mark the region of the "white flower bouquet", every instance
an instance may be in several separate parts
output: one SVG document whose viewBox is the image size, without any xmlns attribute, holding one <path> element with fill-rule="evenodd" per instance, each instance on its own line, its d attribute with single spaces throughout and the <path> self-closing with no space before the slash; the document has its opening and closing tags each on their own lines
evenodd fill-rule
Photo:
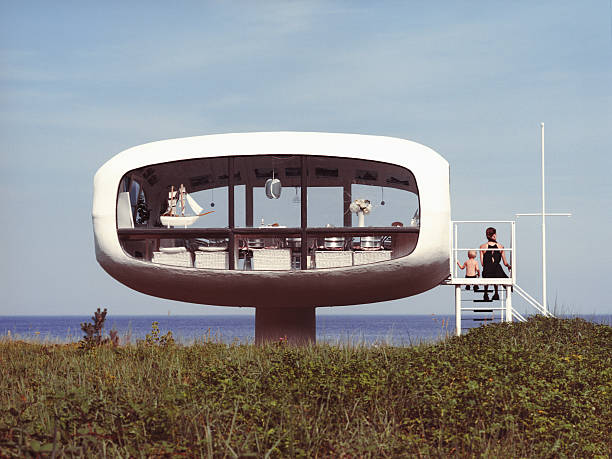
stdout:
<svg viewBox="0 0 612 459">
<path fill-rule="evenodd" d="M 357 214 L 358 218 L 358 227 L 365 227 L 365 215 L 369 214 L 372 209 L 372 205 L 370 201 L 366 199 L 357 199 L 351 203 L 349 207 L 350 211 Z"/>
<path fill-rule="evenodd" d="M 350 204 L 349 208 L 351 212 L 356 213 L 362 212 L 366 215 L 370 213 L 372 209 L 372 205 L 370 201 L 366 199 L 356 199 Z"/>
</svg>

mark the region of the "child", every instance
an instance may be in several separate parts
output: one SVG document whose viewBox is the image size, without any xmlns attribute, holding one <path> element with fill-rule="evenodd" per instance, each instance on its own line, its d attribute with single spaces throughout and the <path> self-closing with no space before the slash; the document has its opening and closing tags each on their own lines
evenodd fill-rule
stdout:
<svg viewBox="0 0 612 459">
<path fill-rule="evenodd" d="M 470 250 L 468 253 L 468 258 L 462 266 L 457 260 L 457 264 L 461 270 L 466 269 L 466 278 L 476 278 L 480 276 L 480 271 L 478 263 L 476 260 L 476 251 Z M 479 288 L 476 284 L 474 287 L 474 291 L 479 291 Z M 466 285 L 466 290 L 470 290 L 470 285 Z"/>
</svg>

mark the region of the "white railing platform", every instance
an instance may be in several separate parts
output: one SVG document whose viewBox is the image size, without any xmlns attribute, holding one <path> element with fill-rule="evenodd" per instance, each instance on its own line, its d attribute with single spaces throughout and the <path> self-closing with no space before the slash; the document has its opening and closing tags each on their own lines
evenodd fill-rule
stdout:
<svg viewBox="0 0 612 459">
<path fill-rule="evenodd" d="M 467 278 L 456 277 L 448 279 L 442 282 L 445 285 L 504 285 L 514 285 L 512 278 Z"/>
</svg>

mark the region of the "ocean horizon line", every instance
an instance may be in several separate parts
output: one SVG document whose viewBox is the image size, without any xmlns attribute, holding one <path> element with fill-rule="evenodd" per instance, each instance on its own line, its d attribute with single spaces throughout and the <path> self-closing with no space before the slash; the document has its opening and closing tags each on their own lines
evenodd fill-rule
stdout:
<svg viewBox="0 0 612 459">
<path fill-rule="evenodd" d="M 237 314 L 235 313 L 211 313 L 193 314 L 187 313 L 183 314 L 177 313 L 133 313 L 129 314 L 113 313 L 107 311 L 107 317 L 166 317 L 170 316 L 179 317 L 226 317 L 230 316 L 237 317 L 245 317 L 251 315 L 246 313 Z M 446 313 L 318 313 L 316 317 L 323 316 L 332 316 L 336 317 L 349 316 L 353 317 L 364 316 L 398 317 L 415 316 L 430 316 L 434 315 L 443 316 L 455 316 L 454 312 Z M 72 314 L 0 314 L 0 318 L 9 317 L 79 317 L 90 316 L 94 313 Z M 593 312 L 589 313 L 560 313 L 556 316 L 560 318 L 575 317 L 602 316 L 612 316 L 612 312 L 599 313 L 601 312 Z M 526 314 L 530 316 L 537 314 Z"/>
<path fill-rule="evenodd" d="M 454 315 L 454 313 L 443 314 L 441 313 L 414 313 L 410 314 L 396 313 L 392 314 L 388 313 L 339 313 L 333 314 L 325 313 L 320 315 L 333 316 L 419 316 L 442 315 Z M 85 315 L 90 315 L 93 313 L 87 313 L 85 314 L 0 314 L 0 317 L 79 317 Z M 125 317 L 132 316 L 160 316 L 167 317 L 169 314 L 160 313 L 146 314 L 142 313 L 122 314 L 112 313 L 109 311 L 106 316 L 121 316 Z M 209 314 L 178 314 L 172 313 L 171 316 L 245 316 L 248 314 L 225 314 L 221 313 Z M 584 314 L 588 316 L 593 314 Z M 594 314 L 598 316 L 603 314 Z"/>
</svg>

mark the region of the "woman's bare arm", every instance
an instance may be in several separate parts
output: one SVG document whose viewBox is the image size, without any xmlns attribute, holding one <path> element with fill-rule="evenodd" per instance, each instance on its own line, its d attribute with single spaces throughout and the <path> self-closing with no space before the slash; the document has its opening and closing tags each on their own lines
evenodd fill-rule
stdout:
<svg viewBox="0 0 612 459">
<path fill-rule="evenodd" d="M 505 256 L 504 246 L 498 243 L 499 248 L 503 250 L 501 250 L 501 255 L 504 265 L 509 269 L 511 269 L 511 267 L 507 260 Z"/>
</svg>

